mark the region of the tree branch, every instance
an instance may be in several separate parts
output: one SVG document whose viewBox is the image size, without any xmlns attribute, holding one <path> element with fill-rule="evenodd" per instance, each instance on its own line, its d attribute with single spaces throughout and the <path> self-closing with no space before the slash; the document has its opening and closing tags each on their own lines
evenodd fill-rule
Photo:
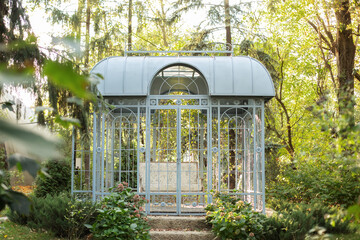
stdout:
<svg viewBox="0 0 360 240">
<path fill-rule="evenodd" d="M 335 53 L 335 44 L 334 39 L 332 34 L 327 28 L 322 18 L 321 18 L 317 15 L 318 20 L 319 20 L 323 27 L 326 35 L 327 35 L 330 41 L 330 45 L 333 47 L 330 48 L 333 53 Z"/>
<path fill-rule="evenodd" d="M 359 82 L 360 80 L 360 74 L 359 73 L 355 71 L 354 76 Z"/>
<path fill-rule="evenodd" d="M 324 40 L 325 43 L 332 52 L 334 53 L 333 51 L 334 47 L 332 45 L 328 40 L 320 31 L 316 25 L 312 22 L 310 20 L 306 19 L 307 21 L 314 29 L 319 35 L 320 38 Z"/>
</svg>

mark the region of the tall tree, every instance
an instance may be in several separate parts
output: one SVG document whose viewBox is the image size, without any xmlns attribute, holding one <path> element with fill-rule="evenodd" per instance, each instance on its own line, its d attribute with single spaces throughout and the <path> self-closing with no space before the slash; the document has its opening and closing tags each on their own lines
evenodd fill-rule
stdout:
<svg viewBox="0 0 360 240">
<path fill-rule="evenodd" d="M 356 51 L 357 47 L 354 41 L 354 35 L 359 35 L 359 26 L 360 22 L 353 22 L 352 18 L 357 14 L 360 7 L 359 3 L 346 0 L 338 0 L 334 1 L 313 1 L 317 4 L 319 12 L 317 12 L 312 16 L 308 16 L 308 22 L 314 29 L 318 35 L 319 46 L 324 61 L 334 84 L 338 102 L 339 116 L 347 120 L 347 121 L 350 126 L 355 126 L 354 109 L 355 104 L 354 85 L 354 79 L 356 76 L 360 82 L 360 78 L 356 71 L 355 66 Z M 326 52 L 331 53 L 336 63 L 334 69 L 329 62 Z M 355 30 L 353 27 L 355 25 Z"/>
<path fill-rule="evenodd" d="M 229 0 L 224 0 L 224 6 L 225 18 L 225 22 L 226 40 L 226 44 L 230 51 L 231 49 L 232 51 L 232 47 L 231 30 L 231 20 L 230 11 Z"/>
<path fill-rule="evenodd" d="M 128 9 L 128 42 L 127 40 L 128 44 L 128 50 L 129 50 L 133 49 L 131 48 L 132 44 L 132 8 L 133 8 L 132 4 L 132 0 L 129 0 Z"/>
</svg>

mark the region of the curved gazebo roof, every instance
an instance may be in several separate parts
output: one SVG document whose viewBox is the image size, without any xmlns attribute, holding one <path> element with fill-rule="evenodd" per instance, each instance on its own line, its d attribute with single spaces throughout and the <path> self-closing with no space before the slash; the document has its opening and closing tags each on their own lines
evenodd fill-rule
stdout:
<svg viewBox="0 0 360 240">
<path fill-rule="evenodd" d="M 191 68 L 206 80 L 207 86 L 204 87 L 210 96 L 240 96 L 263 97 L 268 99 L 275 96 L 274 85 L 269 73 L 263 65 L 258 61 L 252 58 L 243 56 L 219 56 L 215 57 L 207 56 L 133 56 L 129 57 L 110 57 L 103 60 L 96 64 L 90 73 L 97 74 L 101 74 L 104 79 L 99 82 L 97 86 L 98 90 L 104 97 L 117 96 L 145 96 L 155 94 L 151 90 L 152 83 L 162 70 L 172 66 L 185 66 Z"/>
</svg>

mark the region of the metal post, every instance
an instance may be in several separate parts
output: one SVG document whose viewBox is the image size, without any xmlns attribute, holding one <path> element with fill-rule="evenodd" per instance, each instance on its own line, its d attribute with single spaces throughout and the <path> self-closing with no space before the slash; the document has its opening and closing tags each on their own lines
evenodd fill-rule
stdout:
<svg viewBox="0 0 360 240">
<path fill-rule="evenodd" d="M 151 140 L 150 135 L 151 117 L 150 100 L 149 97 L 146 101 L 146 127 L 147 125 L 146 132 L 146 165 L 145 163 L 146 169 L 145 173 L 146 179 L 145 183 L 146 199 L 150 200 L 149 201 L 149 203 L 146 204 L 145 209 L 147 214 L 151 213 L 150 212 L 150 201 L 151 201 L 150 196 L 150 138 Z"/>
<path fill-rule="evenodd" d="M 207 186 L 208 204 L 212 203 L 212 194 L 209 192 L 212 190 L 213 186 L 213 181 L 212 162 L 213 158 L 212 157 L 212 119 L 212 107 L 210 99 L 208 99 L 208 104 L 209 108 L 207 110 L 207 170 L 208 182 Z"/>
<path fill-rule="evenodd" d="M 257 135 L 256 120 L 256 104 L 254 101 L 253 112 L 253 132 L 254 130 L 253 139 L 253 148 L 254 146 L 253 153 L 253 186 L 254 206 L 254 210 L 258 209 L 257 208 L 257 194 L 256 196 L 257 190 L 257 167 L 256 148 L 257 143 L 256 145 L 257 138 L 256 140 Z"/>
<path fill-rule="evenodd" d="M 97 160 L 96 162 L 97 148 L 96 143 L 97 135 L 96 133 L 97 129 L 96 127 L 97 123 L 96 114 L 94 110 L 93 117 L 93 163 L 92 161 L 93 167 L 93 174 L 92 193 L 92 201 L 95 202 L 96 200 L 96 168 Z"/>
<path fill-rule="evenodd" d="M 104 168 L 104 157 L 105 139 L 105 115 L 103 112 L 102 117 L 102 141 L 101 158 L 101 171 L 100 175 L 101 185 L 101 195 L 103 198 L 104 194 L 104 173 L 105 175 Z"/>
<path fill-rule="evenodd" d="M 176 109 L 177 113 L 177 192 L 176 196 L 177 210 L 177 214 L 181 214 L 181 110 L 178 106 Z"/>
<path fill-rule="evenodd" d="M 71 169 L 71 194 L 73 197 L 74 191 L 74 164 L 76 163 L 75 159 L 76 155 L 75 150 L 75 133 L 76 135 L 75 127 L 73 127 L 72 136 L 72 152 Z"/>
<path fill-rule="evenodd" d="M 262 130 L 262 134 L 261 138 L 262 144 L 262 160 L 261 158 L 262 164 L 262 191 L 263 209 L 262 211 L 264 215 L 265 213 L 265 124 L 264 117 L 265 119 L 264 112 L 264 102 L 262 99 L 261 112 L 261 117 L 262 127 L 261 125 Z"/>
</svg>

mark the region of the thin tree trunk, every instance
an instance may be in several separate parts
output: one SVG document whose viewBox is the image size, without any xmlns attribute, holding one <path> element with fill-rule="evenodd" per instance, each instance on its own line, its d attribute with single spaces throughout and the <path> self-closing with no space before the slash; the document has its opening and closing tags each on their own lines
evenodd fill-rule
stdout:
<svg viewBox="0 0 360 240">
<path fill-rule="evenodd" d="M 85 59 L 84 66 L 87 67 L 89 63 L 89 52 L 90 36 L 90 32 L 91 8 L 91 0 L 87 0 L 86 17 L 86 28 L 85 45 Z"/>
<path fill-rule="evenodd" d="M 41 94 L 41 90 L 40 92 L 38 85 L 37 87 L 36 85 L 35 90 L 37 96 L 36 97 L 36 103 L 35 103 L 37 107 L 41 107 L 43 106 L 43 102 Z M 43 111 L 39 111 L 37 115 L 37 121 L 38 125 L 45 126 L 45 116 Z"/>
<path fill-rule="evenodd" d="M 229 0 L 224 0 L 225 16 L 225 21 L 226 39 L 226 44 L 227 50 L 232 50 L 232 46 L 231 31 L 231 21 L 230 13 Z M 229 56 L 232 54 L 228 53 Z"/>
<path fill-rule="evenodd" d="M 128 13 L 128 50 L 132 50 L 132 0 L 129 0 Z"/>
<path fill-rule="evenodd" d="M 229 132 L 229 174 L 229 189 L 235 189 L 236 185 L 236 169 L 235 165 L 236 159 L 236 134 L 234 129 L 230 129 Z"/>
<path fill-rule="evenodd" d="M 164 8 L 164 4 L 163 0 L 160 1 L 161 6 L 160 25 L 162 31 L 164 46 L 167 47 L 168 47 L 168 44 L 166 30 L 166 16 Z"/>
<path fill-rule="evenodd" d="M 79 47 L 80 49 L 81 43 L 81 37 L 82 21 L 81 22 L 84 5 L 83 2 L 83 0 L 78 0 L 78 6 L 77 13 L 79 21 L 78 25 L 76 27 L 76 40 Z M 78 64 L 79 63 L 81 62 L 81 55 L 80 51 L 76 54 L 76 59 Z M 79 66 L 77 63 L 77 66 L 76 67 L 78 71 Z"/>
</svg>

